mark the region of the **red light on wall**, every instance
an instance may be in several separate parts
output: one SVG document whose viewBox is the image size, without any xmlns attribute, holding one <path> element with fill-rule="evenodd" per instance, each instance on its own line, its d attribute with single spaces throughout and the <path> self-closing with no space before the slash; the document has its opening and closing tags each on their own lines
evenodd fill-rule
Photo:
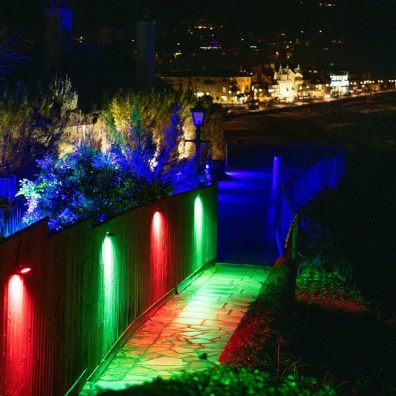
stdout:
<svg viewBox="0 0 396 396">
<path fill-rule="evenodd" d="M 156 210 L 153 217 L 153 228 L 156 234 L 160 233 L 162 231 L 160 230 L 162 218 L 161 214 L 159 210 Z"/>
<path fill-rule="evenodd" d="M 31 267 L 27 266 L 20 266 L 18 269 L 17 273 L 20 274 L 25 274 L 29 273 L 32 270 Z"/>
</svg>

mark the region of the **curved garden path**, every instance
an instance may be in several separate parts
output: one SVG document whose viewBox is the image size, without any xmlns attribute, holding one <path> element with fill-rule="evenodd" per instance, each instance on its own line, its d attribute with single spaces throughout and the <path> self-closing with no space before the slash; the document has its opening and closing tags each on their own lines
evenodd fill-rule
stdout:
<svg viewBox="0 0 396 396">
<path fill-rule="evenodd" d="M 115 356 L 101 376 L 95 382 L 87 383 L 81 395 L 93 395 L 103 389 L 117 390 L 142 383 L 160 376 L 165 378 L 182 371 L 193 372 L 215 365 L 225 346 L 247 310 L 249 303 L 255 299 L 268 275 L 269 268 L 261 266 L 226 264 L 218 264 L 204 271 L 197 279 L 181 293 L 169 301 L 162 307 L 133 334 Z"/>
</svg>

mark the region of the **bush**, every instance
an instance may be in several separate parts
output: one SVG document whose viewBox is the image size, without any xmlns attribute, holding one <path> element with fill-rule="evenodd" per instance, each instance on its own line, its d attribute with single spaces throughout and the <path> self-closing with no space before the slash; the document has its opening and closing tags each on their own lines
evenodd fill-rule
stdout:
<svg viewBox="0 0 396 396">
<path fill-rule="evenodd" d="M 50 156 L 38 161 L 40 171 L 35 180 L 31 181 L 26 179 L 22 180 L 19 195 L 24 195 L 27 200 L 27 210 L 24 217 L 24 222 L 30 224 L 41 219 L 46 216 L 50 217 L 49 225 L 50 229 L 57 230 L 78 220 L 96 215 L 113 215 L 145 201 L 157 199 L 170 194 L 171 185 L 160 181 L 147 180 L 138 173 L 133 165 L 133 158 L 129 152 L 116 147 L 106 153 L 98 152 L 91 148 L 83 146 L 59 159 Z"/>
<path fill-rule="evenodd" d="M 193 124 L 190 109 L 196 104 L 196 98 L 189 94 L 178 93 L 170 91 L 161 92 L 151 91 L 142 93 L 119 91 L 105 107 L 101 114 L 99 124 L 102 128 L 109 126 L 109 121 L 113 122 L 119 136 L 125 144 L 129 142 L 130 130 L 134 124 L 131 114 L 138 113 L 142 128 L 149 133 L 154 142 L 162 144 L 165 137 L 163 131 L 169 128 L 172 115 L 176 104 L 179 104 L 177 128 L 180 133 L 180 137 L 177 148 L 177 153 L 180 158 L 187 158 L 192 156 L 194 152 L 194 144 L 186 142 L 195 138 L 195 128 Z M 205 101 L 204 105 L 207 110 L 205 122 L 202 128 L 202 139 L 206 141 L 206 155 L 213 160 L 223 160 L 225 151 L 223 129 L 224 113 L 220 106 L 214 105 L 209 101 Z M 109 141 L 113 142 L 114 136 L 110 129 Z"/>
<path fill-rule="evenodd" d="M 35 164 L 35 160 L 49 154 L 58 155 L 58 144 L 62 139 L 71 114 L 77 107 L 78 97 L 68 78 L 63 80 L 55 78 L 49 85 L 47 89 L 37 88 L 34 96 L 25 89 L 20 87 L 14 92 L 5 92 L 0 98 L 0 173 L 16 173 L 20 174 L 29 173 Z"/>
<path fill-rule="evenodd" d="M 251 370 L 243 368 L 234 368 L 229 366 L 221 365 L 216 368 L 194 373 L 187 373 L 173 377 L 169 380 L 165 380 L 157 379 L 156 381 L 131 388 L 123 391 L 117 392 L 107 391 L 101 394 L 103 396 L 117 395 L 124 396 L 130 395 L 139 396 L 165 396 L 169 395 L 198 396 L 213 396 L 217 395 L 226 396 L 255 395 L 259 396 L 276 395 L 300 396 L 305 395 L 330 396 L 338 394 L 329 384 L 321 383 L 313 378 L 296 377 L 291 375 L 281 379 L 258 370 Z"/>
<path fill-rule="evenodd" d="M 40 169 L 39 173 L 34 181 L 22 180 L 19 195 L 23 195 L 27 200 L 27 210 L 23 221 L 28 224 L 39 220 L 46 216 L 50 217 L 49 225 L 50 229 L 58 230 L 81 219 L 97 215 L 102 219 L 107 216 L 116 214 L 147 201 L 154 200 L 167 196 L 174 192 L 178 192 L 198 187 L 198 180 L 193 160 L 179 160 L 173 155 L 180 135 L 177 129 L 178 121 L 178 108 L 175 108 L 169 127 L 165 130 L 163 143 L 159 145 L 154 142 L 150 133 L 142 128 L 139 113 L 135 111 L 131 117 L 132 121 L 129 142 L 125 144 L 122 139 L 112 145 L 108 151 L 101 152 L 84 145 L 77 148 L 72 152 L 59 159 L 54 156 L 48 156 L 41 160 L 37 161 Z"/>
</svg>

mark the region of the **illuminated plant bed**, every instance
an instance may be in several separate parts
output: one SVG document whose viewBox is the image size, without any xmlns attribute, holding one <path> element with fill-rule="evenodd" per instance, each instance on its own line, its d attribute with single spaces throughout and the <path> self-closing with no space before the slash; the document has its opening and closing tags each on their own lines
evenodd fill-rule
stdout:
<svg viewBox="0 0 396 396">
<path fill-rule="evenodd" d="M 116 395 L 153 396 L 181 395 L 198 396 L 225 395 L 230 396 L 253 395 L 258 396 L 277 395 L 298 396 L 302 395 L 331 396 L 338 394 L 329 384 L 323 384 L 312 378 L 304 378 L 291 375 L 280 378 L 264 372 L 243 368 L 232 367 L 224 365 L 221 365 L 215 368 L 196 373 L 191 373 L 173 377 L 168 380 L 163 380 L 159 379 L 151 383 L 148 383 L 119 392 L 108 391 L 100 394 L 104 396 Z"/>
</svg>

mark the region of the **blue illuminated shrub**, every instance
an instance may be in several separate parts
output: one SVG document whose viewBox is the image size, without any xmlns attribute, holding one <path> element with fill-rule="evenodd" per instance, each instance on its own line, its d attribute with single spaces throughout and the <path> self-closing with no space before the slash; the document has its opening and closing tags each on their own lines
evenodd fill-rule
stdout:
<svg viewBox="0 0 396 396">
<path fill-rule="evenodd" d="M 56 230 L 82 219 L 92 216 L 103 219 L 145 202 L 158 199 L 174 193 L 197 187 L 198 181 L 193 161 L 189 160 L 180 161 L 174 154 L 177 146 L 179 134 L 176 128 L 178 121 L 178 109 L 176 108 L 170 122 L 170 126 L 164 132 L 164 140 L 158 148 L 150 135 L 143 130 L 138 122 L 131 129 L 131 138 L 128 143 L 117 142 L 106 152 L 100 152 L 88 146 L 81 146 L 60 159 L 50 156 L 38 161 L 39 172 L 34 181 L 22 179 L 19 194 L 26 198 L 27 208 L 24 218 L 25 223 L 30 224 L 48 216 L 50 228 Z"/>
<path fill-rule="evenodd" d="M 38 161 L 40 171 L 34 181 L 22 180 L 19 194 L 24 195 L 27 201 L 27 210 L 24 217 L 24 221 L 29 224 L 39 220 L 46 216 L 50 217 L 49 225 L 51 229 L 59 229 L 80 219 L 99 214 L 111 215 L 120 212 L 147 200 L 159 198 L 168 195 L 171 191 L 171 185 L 147 179 L 137 174 L 129 164 L 130 158 L 118 148 L 105 153 L 97 152 L 91 148 L 84 146 L 58 160 L 50 156 Z"/>
</svg>

